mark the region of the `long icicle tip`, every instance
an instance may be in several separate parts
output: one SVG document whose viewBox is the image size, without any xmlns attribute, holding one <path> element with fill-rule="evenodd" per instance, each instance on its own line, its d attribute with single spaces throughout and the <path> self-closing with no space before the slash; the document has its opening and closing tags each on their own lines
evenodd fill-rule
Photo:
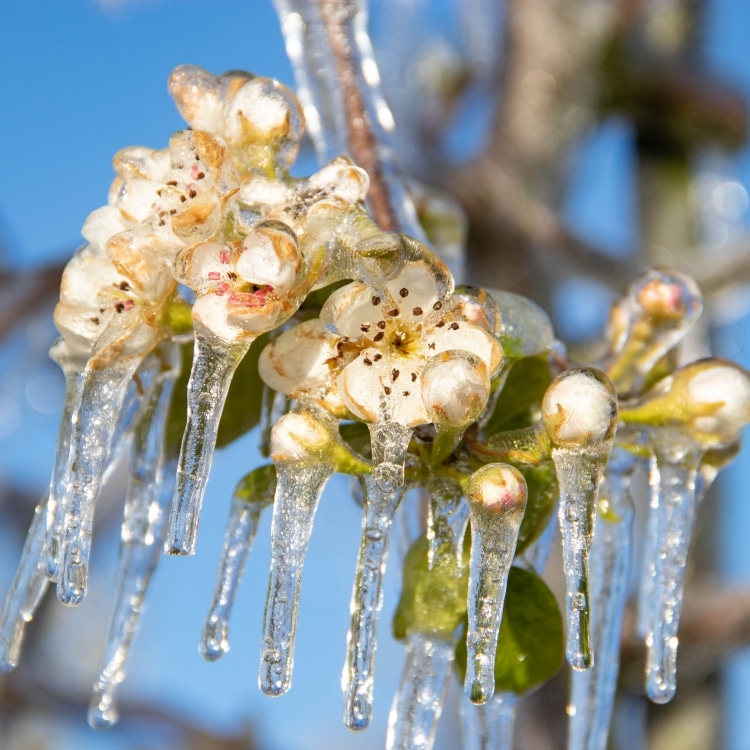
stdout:
<svg viewBox="0 0 750 750">
<path fill-rule="evenodd" d="M 471 475 L 466 486 L 471 532 L 471 551 L 468 596 L 467 667 L 464 689 L 472 703 L 485 704 L 495 692 L 495 657 L 508 577 L 515 553 L 518 535 L 527 500 L 527 485 L 521 473 L 511 466 L 500 464 L 488 464 Z"/>
<path fill-rule="evenodd" d="M 542 403 L 542 421 L 552 444 L 552 455 L 560 490 L 558 517 L 562 535 L 564 566 L 566 581 L 566 608 L 568 628 L 566 653 L 569 665 L 575 669 L 588 669 L 593 663 L 590 628 L 589 551 L 592 543 L 599 485 L 613 444 L 617 421 L 618 405 L 614 388 L 605 374 L 592 368 L 579 368 L 565 371 L 548 388 Z"/>
</svg>

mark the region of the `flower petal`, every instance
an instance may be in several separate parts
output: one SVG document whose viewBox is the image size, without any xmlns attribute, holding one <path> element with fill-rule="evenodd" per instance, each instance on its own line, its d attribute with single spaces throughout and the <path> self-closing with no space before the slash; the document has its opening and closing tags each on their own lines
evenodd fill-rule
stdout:
<svg viewBox="0 0 750 750">
<path fill-rule="evenodd" d="M 461 320 L 451 320 L 451 316 L 446 316 L 438 325 L 428 331 L 426 335 L 430 354 L 437 354 L 441 352 L 452 350 L 461 350 L 469 352 L 477 356 L 486 364 L 491 378 L 498 372 L 503 360 L 503 353 L 502 346 L 496 338 L 482 328 Z"/>
<path fill-rule="evenodd" d="M 378 322 L 383 320 L 383 310 L 384 298 L 362 282 L 353 282 L 335 291 L 324 304 L 319 317 L 333 328 L 341 335 L 350 338 L 358 338 L 369 333 L 371 336 Z"/>
</svg>

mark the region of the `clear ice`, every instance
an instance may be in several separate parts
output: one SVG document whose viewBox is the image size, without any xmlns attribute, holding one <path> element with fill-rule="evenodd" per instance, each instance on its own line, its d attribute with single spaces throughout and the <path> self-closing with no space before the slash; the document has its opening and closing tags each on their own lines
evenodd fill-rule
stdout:
<svg viewBox="0 0 750 750">
<path fill-rule="evenodd" d="M 460 567 L 463 554 L 463 542 L 469 518 L 469 508 L 463 497 L 463 492 L 459 483 L 450 478 L 435 478 L 428 483 L 430 502 L 427 523 L 428 555 L 429 570 L 433 568 L 435 560 L 441 548 L 449 550 L 448 554 L 453 554 Z"/>
<path fill-rule="evenodd" d="M 238 488 L 232 500 L 229 516 L 226 526 L 222 552 L 213 597 L 202 635 L 199 648 L 203 657 L 208 660 L 216 660 L 229 651 L 228 629 L 231 612 L 247 559 L 253 544 L 262 510 L 272 502 L 276 483 L 268 483 L 265 491 L 249 497 L 243 493 L 241 484 Z M 263 467 L 267 470 L 272 467 Z"/>
<path fill-rule="evenodd" d="M 362 533 L 359 556 L 350 609 L 351 621 L 347 639 L 347 658 L 342 677 L 342 687 L 344 694 L 344 723 L 352 730 L 364 730 L 369 724 L 372 712 L 373 676 L 376 643 L 376 626 L 382 604 L 382 580 L 387 560 L 389 538 L 394 512 L 404 492 L 404 462 L 411 434 L 410 429 L 392 422 L 383 422 L 370 425 L 373 465 L 373 472 L 363 478 L 364 500 Z"/>
<path fill-rule="evenodd" d="M 311 535 L 314 517 L 324 487 L 334 470 L 330 464 L 321 461 L 312 465 L 290 462 L 276 462 L 277 480 L 271 534 L 271 566 L 262 635 L 259 686 L 266 695 L 280 696 L 291 688 L 292 671 L 299 601 L 304 560 Z"/>
<path fill-rule="evenodd" d="M 467 700 L 461 701 L 462 732 L 464 745 L 464 750 L 513 750 L 513 737 L 518 698 L 515 694 L 505 692 L 496 694 L 485 703 L 481 704 L 474 704 Z"/>
<path fill-rule="evenodd" d="M 222 341 L 196 327 L 193 362 L 188 387 L 188 417 L 181 448 L 165 550 L 168 554 L 191 555 L 195 552 L 199 519 L 214 452 L 220 419 L 232 379 L 237 366 L 250 347 L 251 338 L 230 344 Z"/>
<path fill-rule="evenodd" d="M 471 535 L 471 550 L 468 591 L 467 667 L 464 688 L 466 696 L 474 703 L 485 703 L 493 696 L 495 687 L 495 657 L 508 577 L 515 554 L 518 535 L 526 504 L 526 484 L 519 472 L 510 466 L 499 464 L 488 464 L 471 477 L 467 489 Z"/>
<path fill-rule="evenodd" d="M 69 460 L 70 464 L 68 489 L 63 502 L 63 525 L 60 543 L 60 567 L 57 585 L 57 596 L 66 605 L 78 605 L 85 597 L 95 501 L 98 495 L 107 463 L 118 417 L 131 379 L 139 363 L 135 358 L 125 357 L 112 362 L 106 369 L 86 368 L 80 402 L 73 416 L 73 427 Z"/>
<path fill-rule="evenodd" d="M 619 668 L 620 641 L 624 608 L 628 595 L 628 586 L 632 549 L 632 526 L 634 510 L 630 490 L 631 475 L 634 469 L 634 458 L 616 449 L 611 459 L 601 488 L 597 532 L 592 544 L 590 564 L 592 609 L 591 618 L 591 640 L 596 659 L 589 670 L 572 672 L 568 735 L 568 747 L 583 750 L 606 750 Z"/>
<path fill-rule="evenodd" d="M 454 656 L 454 645 L 452 641 L 416 633 L 408 636 L 406 657 L 398 689 L 394 697 L 389 715 L 386 742 L 386 750 L 429 750 L 433 747 L 438 722 L 447 688 Z"/>
<path fill-rule="evenodd" d="M 161 346 L 162 364 L 135 425 L 130 458 L 130 478 L 121 533 L 121 544 L 113 606 L 108 625 L 104 648 L 89 706 L 88 721 L 93 728 L 102 729 L 112 726 L 119 719 L 115 702 L 116 690 L 124 679 L 130 648 L 144 605 L 144 601 L 152 575 L 162 554 L 167 515 L 173 489 L 176 463 L 166 461 L 164 446 L 165 433 L 175 382 L 180 373 L 181 358 L 179 347 L 173 343 Z"/>
</svg>

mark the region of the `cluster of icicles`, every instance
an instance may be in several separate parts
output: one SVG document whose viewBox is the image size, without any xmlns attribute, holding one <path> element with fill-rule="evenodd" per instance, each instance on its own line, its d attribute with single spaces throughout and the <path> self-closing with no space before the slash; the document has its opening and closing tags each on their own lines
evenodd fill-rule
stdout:
<svg viewBox="0 0 750 750">
<path fill-rule="evenodd" d="M 464 603 L 454 621 L 430 612 L 441 601 L 421 601 L 421 616 L 405 625 L 407 660 L 389 720 L 388 748 L 431 748 L 462 625 L 465 633 L 466 747 L 510 748 L 515 694 L 495 690 L 496 649 L 511 566 L 542 571 L 550 544 L 549 511 L 536 525 L 522 555 L 515 554 L 530 495 L 522 472 L 526 466 L 554 465 L 566 582 L 567 660 L 573 671 L 570 748 L 604 748 L 617 672 L 620 630 L 631 548 L 630 477 L 639 464 L 648 463 L 651 492 L 638 624 L 647 644 L 646 691 L 653 701 L 668 701 L 675 692 L 675 659 L 686 555 L 697 504 L 721 466 L 732 457 L 750 413 L 750 378 L 739 366 L 713 358 L 679 366 L 676 348 L 701 311 L 700 293 L 691 279 L 669 270 L 647 272 L 612 310 L 608 354 L 596 367 L 566 368 L 545 313 L 523 297 L 455 286 L 449 270 L 425 245 L 403 234 L 380 231 L 363 208 L 369 177 L 348 159 L 338 158 L 304 180 L 289 177 L 304 125 L 294 94 L 275 81 L 235 72 L 219 78 L 193 66 L 182 66 L 170 78 L 170 90 L 191 129 L 174 134 L 167 149 L 128 148 L 118 153 L 108 205 L 92 213 L 82 229 L 87 243 L 67 265 L 54 318 L 61 335 L 51 353 L 66 375 L 67 391 L 49 492 L 38 506 L 0 624 L 0 662 L 6 671 L 17 665 L 24 633 L 51 581 L 61 602 L 76 606 L 85 596 L 94 507 L 103 479 L 123 444 L 129 441 L 131 467 L 114 604 L 89 713 L 91 726 L 106 727 L 118 720 L 115 699 L 150 578 L 162 552 L 192 555 L 224 401 L 238 364 L 260 334 L 275 332 L 260 356 L 259 371 L 276 403 L 269 441 L 272 461 L 241 480 L 231 508 L 217 582 L 200 647 L 205 659 L 216 659 L 228 650 L 228 619 L 261 511 L 273 505 L 271 569 L 261 643 L 260 690 L 273 696 L 290 689 L 302 569 L 317 506 L 327 480 L 338 471 L 358 477 L 363 501 L 362 541 L 355 578 L 344 678 L 344 720 L 351 729 L 364 729 L 371 719 L 375 649 L 382 583 L 394 514 L 407 489 L 424 488 L 430 498 L 424 552 L 428 571 L 453 563 Z M 500 431 L 496 408 L 512 368 L 532 357 L 545 362 L 549 386 L 529 408 L 525 426 Z M 194 351 L 187 390 L 188 412 L 179 458 L 164 448 L 171 399 L 180 370 L 180 345 L 193 339 Z M 302 307 L 309 293 L 336 283 L 320 308 Z M 469 526 L 468 587 L 461 571 Z M 370 440 L 344 439 L 366 431 Z"/>
</svg>

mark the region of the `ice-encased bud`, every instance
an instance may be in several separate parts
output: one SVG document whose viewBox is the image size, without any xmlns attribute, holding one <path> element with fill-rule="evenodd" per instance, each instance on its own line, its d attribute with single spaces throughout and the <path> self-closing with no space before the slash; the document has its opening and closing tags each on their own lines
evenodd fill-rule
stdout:
<svg viewBox="0 0 750 750">
<path fill-rule="evenodd" d="M 282 293 L 292 287 L 302 266 L 302 257 L 296 235 L 290 228 L 281 222 L 268 220 L 258 223 L 243 240 L 238 258 L 235 263 L 235 270 L 243 280 L 259 286 L 268 285 L 278 293 Z"/>
<path fill-rule="evenodd" d="M 488 464 L 472 474 L 464 490 L 469 504 L 469 517 L 471 528 L 471 552 L 468 597 L 467 667 L 464 690 L 473 703 L 484 703 L 494 695 L 495 681 L 494 668 L 498 637 L 509 571 L 514 558 L 517 540 L 527 501 L 527 485 L 521 473 L 511 466 L 502 464 Z"/>
<path fill-rule="evenodd" d="M 601 365 L 615 385 L 620 394 L 633 394 L 642 389 L 649 374 L 661 359 L 673 349 L 685 336 L 702 312 L 702 295 L 696 283 L 690 276 L 674 270 L 657 268 L 648 271 L 630 287 L 628 294 L 613 305 L 608 326 L 607 337 L 611 343 L 611 352 Z"/>
<path fill-rule="evenodd" d="M 433 423 L 456 428 L 465 428 L 476 420 L 486 405 L 490 390 L 490 380 L 486 365 L 476 356 L 463 351 L 447 351 L 429 360 L 422 373 L 421 382 L 422 397 L 429 416 Z"/>
<path fill-rule="evenodd" d="M 331 444 L 331 433 L 320 421 L 307 412 L 289 412 L 276 422 L 271 431 L 271 454 L 274 462 L 295 462 L 314 461 L 320 457 Z"/>
<path fill-rule="evenodd" d="M 692 439 L 705 449 L 718 448 L 733 443 L 750 420 L 750 373 L 736 363 L 716 358 L 709 358 L 693 362 L 679 369 L 671 376 L 662 380 L 639 400 L 625 403 L 620 410 L 621 419 L 628 423 L 639 423 L 657 428 L 670 426 L 681 427 L 690 431 Z"/>
<path fill-rule="evenodd" d="M 258 77 L 244 71 L 232 71 L 219 77 L 193 65 L 182 65 L 174 69 L 169 79 L 169 89 L 182 115 L 194 129 L 214 131 L 225 140 L 242 171 L 275 172 L 277 168 L 286 171 L 295 160 L 304 127 L 304 117 L 297 98 L 286 86 L 273 79 Z"/>
</svg>

